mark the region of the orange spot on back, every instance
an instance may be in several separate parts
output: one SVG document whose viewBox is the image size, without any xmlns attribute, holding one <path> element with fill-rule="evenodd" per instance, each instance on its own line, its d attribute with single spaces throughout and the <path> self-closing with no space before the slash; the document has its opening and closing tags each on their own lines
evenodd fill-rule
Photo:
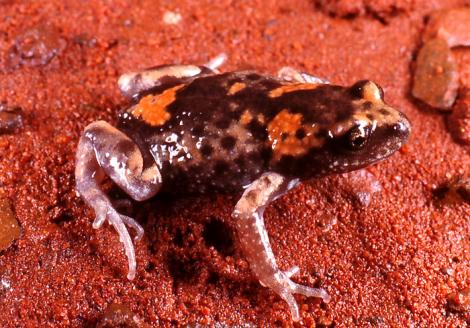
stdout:
<svg viewBox="0 0 470 328">
<path fill-rule="evenodd" d="M 245 83 L 237 82 L 230 87 L 227 93 L 227 95 L 233 95 L 247 87 Z"/>
<path fill-rule="evenodd" d="M 171 114 L 167 110 L 168 106 L 173 103 L 176 97 L 176 92 L 185 85 L 178 85 L 168 89 L 157 95 L 148 95 L 142 98 L 132 111 L 133 115 L 138 118 L 142 118 L 145 122 L 153 126 L 158 126 L 162 125 L 166 122 L 171 118 Z"/>
<path fill-rule="evenodd" d="M 282 96 L 285 92 L 286 93 L 303 90 L 312 90 L 318 87 L 318 84 L 308 83 L 294 83 L 296 84 L 292 84 L 284 85 L 275 89 L 271 90 L 269 93 L 269 97 L 273 98 Z"/>
<path fill-rule="evenodd" d="M 252 121 L 253 117 L 251 113 L 247 110 L 245 110 L 241 116 L 240 118 L 240 122 L 242 125 L 246 125 L 250 123 Z"/>
<path fill-rule="evenodd" d="M 302 115 L 298 113 L 294 114 L 290 113 L 286 108 L 276 115 L 268 125 L 268 141 L 273 151 L 274 159 L 277 160 L 284 155 L 288 155 L 297 156 L 306 154 L 311 147 L 319 147 L 323 144 L 323 140 L 315 136 L 315 132 L 319 129 L 315 126 L 309 125 L 302 123 Z M 303 129 L 305 136 L 302 138 L 297 138 L 296 133 L 299 129 Z"/>
</svg>

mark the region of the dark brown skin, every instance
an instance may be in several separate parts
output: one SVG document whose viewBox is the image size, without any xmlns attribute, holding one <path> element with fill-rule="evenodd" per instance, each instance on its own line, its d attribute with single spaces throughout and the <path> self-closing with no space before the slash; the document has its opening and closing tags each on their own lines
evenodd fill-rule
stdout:
<svg viewBox="0 0 470 328">
<path fill-rule="evenodd" d="M 162 121 L 155 124 L 132 114 L 144 97 L 151 97 L 148 92 L 138 97 L 136 106 L 119 114 L 118 128 L 137 143 L 143 154 L 148 150 L 158 163 L 158 167 L 163 178 L 162 190 L 175 193 L 237 192 L 257 178 L 263 172 L 274 171 L 288 177 L 305 179 L 358 169 L 385 158 L 403 145 L 409 134 L 409 123 L 405 117 L 383 103 L 382 95 L 377 99 L 364 99 L 365 90 L 374 91 L 378 88 L 374 83 L 365 81 L 356 84 L 349 88 L 325 84 L 288 83 L 279 79 L 250 72 L 233 72 L 216 75 L 204 76 L 176 86 L 172 81 L 169 85 L 174 99 L 159 110 L 168 113 Z M 351 136 L 363 122 L 366 134 L 360 145 L 354 145 Z M 371 119 L 362 120 L 356 117 L 365 111 Z M 151 111 L 153 107 L 149 106 L 144 110 Z M 160 86 L 157 91 L 161 95 L 162 91 Z M 283 85 L 291 88 L 284 90 Z M 154 160 L 148 155 L 147 160 Z"/>
</svg>

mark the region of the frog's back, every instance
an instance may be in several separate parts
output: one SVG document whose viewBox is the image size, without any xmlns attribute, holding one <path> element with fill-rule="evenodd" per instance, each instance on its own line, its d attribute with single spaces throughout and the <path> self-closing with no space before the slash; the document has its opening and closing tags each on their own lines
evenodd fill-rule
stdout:
<svg viewBox="0 0 470 328">
<path fill-rule="evenodd" d="M 169 191 L 182 191 L 199 193 L 207 191 L 237 191 L 252 181 L 263 172 L 271 157 L 271 149 L 266 141 L 268 137 L 266 125 L 277 110 L 267 99 L 267 93 L 282 84 L 276 79 L 249 72 L 234 72 L 197 78 L 186 84 L 179 84 L 157 93 L 149 93 L 141 97 L 136 105 L 120 114 L 118 128 L 134 140 L 144 150 L 148 149 L 153 159 L 159 165 L 163 179 L 163 189 Z"/>
</svg>

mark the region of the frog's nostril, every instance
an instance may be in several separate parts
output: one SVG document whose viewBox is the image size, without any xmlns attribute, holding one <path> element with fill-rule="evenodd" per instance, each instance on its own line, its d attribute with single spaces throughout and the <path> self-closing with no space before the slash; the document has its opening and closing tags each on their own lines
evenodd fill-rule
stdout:
<svg viewBox="0 0 470 328">
<path fill-rule="evenodd" d="M 393 126 L 394 131 L 395 131 L 400 134 L 407 137 L 410 134 L 411 130 L 411 125 L 408 119 L 402 113 L 400 118 Z"/>
</svg>

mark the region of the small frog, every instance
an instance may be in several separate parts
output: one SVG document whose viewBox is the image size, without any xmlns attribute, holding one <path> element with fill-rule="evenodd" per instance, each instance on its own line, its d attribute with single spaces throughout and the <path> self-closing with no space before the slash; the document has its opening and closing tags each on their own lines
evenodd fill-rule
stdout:
<svg viewBox="0 0 470 328">
<path fill-rule="evenodd" d="M 133 244 L 127 226 L 136 230 L 136 241 L 143 237 L 143 228 L 132 218 L 118 213 L 107 196 L 100 188 L 100 183 L 106 175 L 136 201 L 145 201 L 160 192 L 178 194 L 243 193 L 233 212 L 241 247 L 256 278 L 287 302 L 294 321 L 300 320 L 299 310 L 293 294 L 322 298 L 325 303 L 331 299 L 325 290 L 297 284 L 289 278 L 298 271 L 298 266 L 284 272 L 279 269 L 272 251 L 263 218 L 264 209 L 273 201 L 301 182 L 309 179 L 359 169 L 390 156 L 404 144 L 410 134 L 410 123 L 403 114 L 385 104 L 382 89 L 372 81 L 360 81 L 349 87 L 331 85 L 326 81 L 288 67 L 281 69 L 276 77 L 249 71 L 221 73 L 217 70 L 225 56 L 220 56 L 205 65 L 164 65 L 120 76 L 118 83 L 122 93 L 132 99 L 132 105 L 119 113 L 117 128 L 101 120 L 86 126 L 78 145 L 75 174 L 77 190 L 88 205 L 94 209 L 96 216 L 92 226 L 97 229 L 107 220 L 116 230 L 125 249 L 129 265 L 128 280 L 136 276 L 136 262 Z"/>
</svg>

